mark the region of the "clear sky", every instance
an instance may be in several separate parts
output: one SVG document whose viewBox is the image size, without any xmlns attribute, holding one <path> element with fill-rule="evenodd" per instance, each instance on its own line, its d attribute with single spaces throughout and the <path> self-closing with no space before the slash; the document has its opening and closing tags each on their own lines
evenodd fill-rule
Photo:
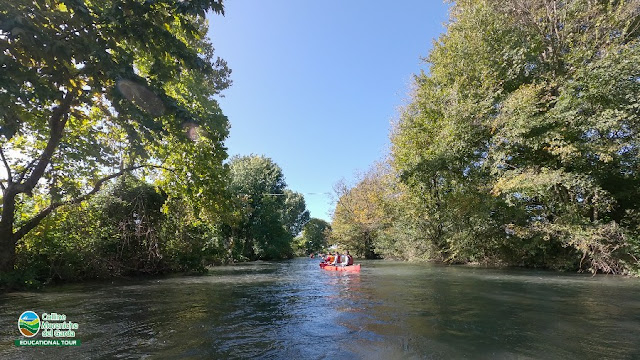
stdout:
<svg viewBox="0 0 640 360">
<path fill-rule="evenodd" d="M 229 63 L 233 84 L 220 101 L 223 112 L 230 118 L 231 132 L 226 144 L 230 155 L 260 154 L 272 158 L 283 170 L 287 183 L 292 190 L 303 193 L 311 216 L 328 220 L 333 206 L 330 195 L 334 184 L 342 178 L 352 183 L 358 171 L 366 171 L 370 165 L 388 154 L 391 123 L 397 116 L 398 109 L 408 98 L 412 75 L 427 67 L 420 59 L 428 54 L 433 42 L 444 30 L 444 24 L 448 18 L 447 5 L 440 0 L 402 0 L 396 1 L 334 0 L 322 1 L 300 0 L 227 0 L 225 4 L 225 16 L 210 16 L 210 37 L 218 55 Z"/>
</svg>

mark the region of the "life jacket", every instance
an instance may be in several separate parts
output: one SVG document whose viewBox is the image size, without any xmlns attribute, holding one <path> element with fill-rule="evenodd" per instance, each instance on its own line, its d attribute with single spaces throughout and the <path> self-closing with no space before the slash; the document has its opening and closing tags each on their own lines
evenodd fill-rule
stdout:
<svg viewBox="0 0 640 360">
<path fill-rule="evenodd" d="M 329 263 L 332 263 L 334 259 L 334 256 L 330 255 L 327 257 L 327 261 L 325 262 Z"/>
<path fill-rule="evenodd" d="M 337 257 L 335 261 L 336 265 L 340 264 L 342 259 L 342 256 L 341 255 L 337 255 Z"/>
<path fill-rule="evenodd" d="M 347 265 L 353 265 L 353 257 L 350 255 L 346 255 L 348 259 L 348 261 Z"/>
</svg>

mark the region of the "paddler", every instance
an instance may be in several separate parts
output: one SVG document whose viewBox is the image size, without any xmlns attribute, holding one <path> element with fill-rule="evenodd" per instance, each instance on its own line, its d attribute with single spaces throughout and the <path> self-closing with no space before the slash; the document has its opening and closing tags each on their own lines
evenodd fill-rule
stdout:
<svg viewBox="0 0 640 360">
<path fill-rule="evenodd" d="M 344 267 L 345 266 L 349 265 L 349 258 L 348 251 L 346 255 L 345 253 L 341 258 L 340 266 Z"/>
<path fill-rule="evenodd" d="M 342 258 L 339 252 L 336 252 L 336 255 L 332 263 L 330 264 L 335 266 L 340 265 L 341 261 L 341 257 Z"/>
<path fill-rule="evenodd" d="M 353 265 L 354 261 L 353 263 L 353 258 L 350 254 L 348 250 L 347 249 L 346 255 L 347 261 L 347 265 Z"/>
<path fill-rule="evenodd" d="M 327 256 L 326 260 L 324 261 L 328 264 L 329 264 L 333 263 L 334 259 L 334 257 L 330 252 Z"/>
</svg>

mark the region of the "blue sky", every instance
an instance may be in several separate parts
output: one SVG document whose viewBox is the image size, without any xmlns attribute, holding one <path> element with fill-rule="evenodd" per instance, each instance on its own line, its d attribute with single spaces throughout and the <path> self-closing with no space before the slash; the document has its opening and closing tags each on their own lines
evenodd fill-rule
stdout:
<svg viewBox="0 0 640 360">
<path fill-rule="evenodd" d="M 380 1 L 348 0 L 310 1 L 306 0 L 230 0 L 225 2 L 225 16 L 210 16 L 210 37 L 218 55 L 226 60 L 232 70 L 233 85 L 220 100 L 222 109 L 231 122 L 231 133 L 226 143 L 230 155 L 260 154 L 272 158 L 283 170 L 290 189 L 304 194 L 311 216 L 330 220 L 331 197 L 327 195 L 342 177 L 352 183 L 358 171 L 366 171 L 370 165 L 388 154 L 391 123 L 397 116 L 398 109 L 408 98 L 412 75 L 427 67 L 420 59 L 428 54 L 433 42 L 444 30 L 444 24 L 448 18 L 447 5 L 438 0 L 384 2 Z"/>
</svg>

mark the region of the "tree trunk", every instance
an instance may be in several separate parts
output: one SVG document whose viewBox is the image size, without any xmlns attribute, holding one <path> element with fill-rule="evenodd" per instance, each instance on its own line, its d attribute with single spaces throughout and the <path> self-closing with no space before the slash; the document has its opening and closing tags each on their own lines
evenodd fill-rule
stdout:
<svg viewBox="0 0 640 360">
<path fill-rule="evenodd" d="M 8 179 L 6 187 L 3 187 L 3 206 L 0 221 L 0 273 L 13 271 L 15 266 L 15 248 L 17 241 L 42 220 L 51 210 L 43 214 L 44 216 L 31 219 L 31 226 L 23 227 L 22 231 L 14 232 L 15 212 L 15 206 L 16 196 L 21 193 L 31 196 L 33 190 L 43 175 L 52 158 L 53 154 L 61 141 L 68 116 L 74 97 L 71 92 L 67 92 L 61 99 L 60 105 L 54 108 L 48 122 L 50 133 L 46 146 L 38 160 L 31 169 L 29 176 L 25 178 L 29 167 L 14 179 L 10 167 L 3 154 L 2 159 L 7 170 Z"/>
<path fill-rule="evenodd" d="M 12 235 L 5 237 L 5 233 L 0 233 L 1 240 L 0 241 L 0 249 L 2 249 L 0 252 L 0 273 L 7 273 L 13 271 L 15 267 L 15 259 L 16 261 L 15 253 L 15 242 Z"/>
<path fill-rule="evenodd" d="M 3 190 L 3 203 L 2 212 L 0 220 L 0 273 L 4 273 L 13 271 L 15 264 L 15 253 L 16 237 L 13 231 L 13 227 L 15 215 L 15 202 L 16 192 L 14 184 L 9 184 L 7 188 Z"/>
</svg>

